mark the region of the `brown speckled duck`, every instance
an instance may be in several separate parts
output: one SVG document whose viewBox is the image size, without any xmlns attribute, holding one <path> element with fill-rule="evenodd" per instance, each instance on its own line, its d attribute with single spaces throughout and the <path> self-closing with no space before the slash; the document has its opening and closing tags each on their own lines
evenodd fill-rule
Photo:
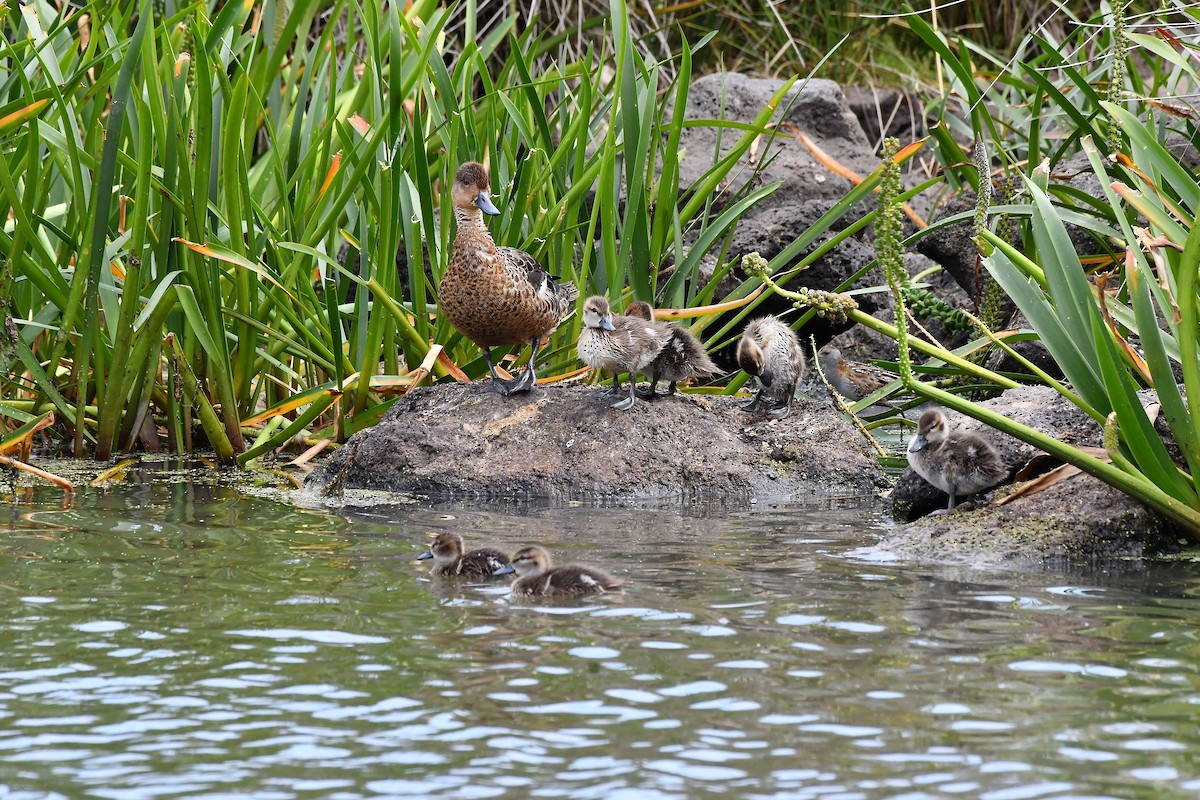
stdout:
<svg viewBox="0 0 1200 800">
<path fill-rule="evenodd" d="M 620 393 L 619 373 L 630 372 L 629 397 L 612 405 L 614 409 L 623 410 L 631 408 L 635 399 L 637 373 L 646 373 L 649 366 L 658 356 L 671 338 L 670 331 L 662 324 L 634 317 L 613 315 L 606 297 L 597 295 L 586 298 L 583 308 L 583 326 L 577 346 L 579 359 L 592 368 L 611 372 L 613 377 L 613 392 Z"/>
<path fill-rule="evenodd" d="M 418 556 L 418 560 L 434 559 L 435 563 L 431 571 L 432 575 L 440 577 L 458 577 L 475 580 L 493 577 L 503 568 L 509 564 L 509 558 L 507 554 L 491 548 L 480 548 L 467 553 L 461 536 L 457 533 L 445 532 L 437 536 L 427 551 Z"/>
<path fill-rule="evenodd" d="M 518 575 L 510 588 L 514 597 L 565 597 L 592 594 L 602 594 L 620 591 L 623 583 L 604 571 L 588 566 L 575 564 L 557 567 L 553 566 L 549 553 L 542 547 L 534 545 L 522 548 L 515 553 L 509 566 L 498 573 L 502 575 L 514 572 Z"/>
<path fill-rule="evenodd" d="M 459 167 L 452 186 L 452 201 L 458 226 L 449 263 L 439 286 L 438 306 L 457 330 L 481 348 L 492 377 L 487 389 L 505 394 L 530 390 L 536 382 L 534 371 L 538 346 L 571 311 L 579 290 L 571 283 L 557 284 L 531 255 L 513 247 L 497 247 L 483 221 L 483 213 L 500 214 L 488 196 L 490 183 L 486 167 L 476 162 L 468 162 Z M 527 366 L 516 380 L 502 380 L 496 372 L 491 355 L 491 347 L 531 343 L 532 351 Z"/>
<path fill-rule="evenodd" d="M 772 315 L 752 320 L 745 329 L 736 352 L 737 363 L 743 370 L 757 378 L 760 387 L 754 398 L 742 407 L 747 411 L 757 410 L 770 399 L 771 403 L 767 407 L 771 416 L 781 420 L 790 414 L 796 387 L 806 373 L 807 363 L 798 335 L 785 323 Z"/>
<path fill-rule="evenodd" d="M 1008 476 L 1008 471 L 990 443 L 978 434 L 961 430 L 952 430 L 945 415 L 939 409 L 928 409 L 919 418 L 917 435 L 909 444 L 907 457 L 910 467 L 927 482 L 949 495 L 949 502 L 946 511 L 954 510 L 959 496 L 966 496 L 970 501 L 975 494 L 995 486 Z"/>
<path fill-rule="evenodd" d="M 818 359 L 823 373 L 833 388 L 847 400 L 857 401 L 897 379 L 897 375 L 873 364 L 846 358 L 841 354 L 840 349 L 831 344 L 827 344 L 818 350 Z M 887 401 L 880 400 L 880 405 L 890 405 Z"/>
<path fill-rule="evenodd" d="M 651 381 L 648 396 L 653 398 L 657 393 L 657 387 L 660 380 L 669 381 L 667 395 L 674 395 L 678 381 L 694 378 L 701 379 L 715 376 L 721 372 L 697 338 L 684 327 L 669 323 L 664 323 L 670 334 L 670 338 L 664 348 L 648 367 Z M 649 303 L 635 299 L 626 309 L 626 315 L 654 322 L 654 312 Z"/>
</svg>

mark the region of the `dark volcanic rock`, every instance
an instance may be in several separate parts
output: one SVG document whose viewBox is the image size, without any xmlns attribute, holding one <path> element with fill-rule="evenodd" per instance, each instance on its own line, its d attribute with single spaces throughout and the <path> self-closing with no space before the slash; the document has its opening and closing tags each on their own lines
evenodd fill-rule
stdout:
<svg viewBox="0 0 1200 800">
<path fill-rule="evenodd" d="M 417 389 L 399 400 L 377 426 L 355 435 L 309 481 L 322 487 L 338 476 L 346 489 L 380 489 L 398 493 L 554 500 L 764 499 L 877 493 L 887 483 L 862 438 L 824 403 L 798 398 L 788 419 L 775 420 L 742 412 L 733 398 L 691 395 L 636 403 L 629 412 L 609 408 L 614 398 L 591 386 L 543 387 L 530 394 L 506 398 L 484 391 L 479 384 L 450 384 Z"/>
<path fill-rule="evenodd" d="M 925 128 L 924 111 L 920 100 L 914 93 L 904 90 L 876 87 L 864 87 L 846 86 L 844 90 L 848 106 L 857 119 L 872 147 L 878 148 L 885 137 L 896 137 L 904 144 L 914 141 L 924 135 Z"/>
<path fill-rule="evenodd" d="M 747 183 L 753 188 L 779 181 L 778 189 L 747 212 L 740 221 L 726 251 L 726 260 L 738 266 L 743 255 L 756 251 L 770 261 L 851 190 L 851 181 L 828 170 L 791 133 L 800 130 L 837 163 L 865 177 L 880 163 L 836 82 L 815 78 L 796 84 L 780 102 L 773 120 L 779 135 L 771 139 L 764 138 L 754 157 L 744 156 L 742 165 L 732 171 L 715 202 L 730 202 Z M 781 80 L 752 78 L 736 73 L 718 73 L 699 78 L 690 89 L 685 115 L 690 120 L 722 119 L 745 123 L 753 120 L 783 84 Z M 788 285 L 792 289 L 802 286 L 831 291 L 875 255 L 871 237 L 863 232 L 824 256 Z M 720 135 L 720 156 L 726 155 L 740 136 L 742 131 L 707 126 L 686 127 L 681 138 L 680 186 L 690 187 L 712 168 Z M 870 210 L 873 199 L 850 211 L 839 224 L 843 227 Z M 860 299 L 868 314 L 876 310 L 880 297 L 868 295 Z M 796 257 L 793 264 L 827 240 L 831 232 Z M 864 279 L 866 286 L 884 281 L 878 270 Z M 738 267 L 728 280 L 735 282 L 744 277 Z"/>
<path fill-rule="evenodd" d="M 1048 567 L 1083 566 L 1116 559 L 1139 558 L 1179 552 L 1182 544 L 1172 526 L 1145 506 L 1091 476 L 1080 474 L 1034 495 L 1023 497 L 1007 505 L 986 505 L 977 510 L 927 517 L 887 534 L 872 550 L 920 560 L 970 564 L 978 568 L 1018 562 L 1036 562 Z"/>
</svg>

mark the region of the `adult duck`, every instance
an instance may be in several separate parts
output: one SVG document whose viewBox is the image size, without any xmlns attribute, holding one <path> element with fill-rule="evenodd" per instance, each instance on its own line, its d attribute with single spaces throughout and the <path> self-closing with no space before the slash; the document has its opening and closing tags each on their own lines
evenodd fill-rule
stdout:
<svg viewBox="0 0 1200 800">
<path fill-rule="evenodd" d="M 449 264 L 441 280 L 438 297 L 439 308 L 459 332 L 480 347 L 492 377 L 488 389 L 506 395 L 530 390 L 536 383 L 535 364 L 540 344 L 571 312 L 579 290 L 571 283 L 557 283 L 530 254 L 515 248 L 496 245 L 483 220 L 483 214 L 500 214 L 489 195 L 490 181 L 485 167 L 476 161 L 460 165 L 455 176 L 451 193 L 457 228 Z M 497 374 L 491 353 L 491 347 L 530 343 L 532 351 L 526 367 L 516 380 L 503 380 Z"/>
</svg>

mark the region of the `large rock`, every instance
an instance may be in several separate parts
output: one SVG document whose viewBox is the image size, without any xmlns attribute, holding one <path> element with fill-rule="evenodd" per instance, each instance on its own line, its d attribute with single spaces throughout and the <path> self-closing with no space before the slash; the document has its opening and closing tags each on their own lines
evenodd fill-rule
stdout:
<svg viewBox="0 0 1200 800">
<path fill-rule="evenodd" d="M 752 207 L 740 221 L 728 247 L 726 260 L 738 266 L 743 255 L 756 251 L 769 261 L 797 238 L 853 187 L 850 181 L 824 167 L 786 128 L 794 125 L 836 162 L 864 177 L 878 167 L 879 161 L 837 84 L 825 79 L 812 79 L 795 85 L 779 104 L 773 121 L 779 136 L 764 140 L 751 162 L 750 154 L 731 172 L 720 196 L 733 199 L 741 188 L 753 180 L 755 186 L 782 182 L 774 194 Z M 779 80 L 750 78 L 736 73 L 718 73 L 699 78 L 690 89 L 685 114 L 688 120 L 722 119 L 745 123 L 752 122 L 783 83 Z M 873 240 L 865 233 L 847 241 L 799 275 L 789 286 L 833 290 L 863 264 L 874 258 Z M 718 129 L 706 126 L 684 127 L 681 140 L 680 186 L 691 186 L 711 168 L 718 151 Z M 720 156 L 726 155 L 741 135 L 738 130 L 720 130 Z M 869 294 L 859 300 L 869 314 L 879 306 L 880 298 Z M 844 216 L 843 226 L 871 209 L 868 202 Z M 877 270 L 863 279 L 863 285 L 882 284 L 882 275 Z M 737 267 L 728 280 L 733 284 L 745 277 Z M 814 243 L 813 249 L 823 243 L 829 235 Z M 793 264 L 805 256 L 806 252 L 799 254 Z"/>
<path fill-rule="evenodd" d="M 892 510 L 897 520 L 917 520 L 890 533 L 873 549 L 909 558 L 986 566 L 1019 560 L 1031 560 L 1052 565 L 1091 563 L 1113 558 L 1138 557 L 1174 552 L 1180 547 L 1171 525 L 1143 504 L 1089 475 L 1078 474 L 1042 491 L 1025 495 L 1002 505 L 993 502 L 972 510 L 957 510 L 953 513 L 923 516 L 946 505 L 947 496 L 907 469 L 893 491 Z M 1055 438 L 1082 446 L 1100 446 L 1101 432 L 1097 424 L 1049 387 L 1033 386 L 1014 389 L 982 405 Z M 1031 445 L 996 432 L 978 422 L 946 410 L 954 426 L 979 433 L 989 439 L 1012 474 L 1018 471 L 1040 452 Z M 996 500 L 1009 494 L 1009 488 L 995 491 Z"/>
<path fill-rule="evenodd" d="M 733 398 L 692 395 L 636 403 L 629 412 L 610 409 L 613 397 L 592 386 L 540 387 L 530 394 L 505 398 L 483 390 L 479 384 L 449 384 L 417 389 L 400 399 L 377 426 L 354 435 L 310 480 L 310 485 L 325 486 L 334 480 L 346 489 L 380 489 L 398 493 L 566 501 L 685 499 L 765 500 L 832 495 L 877 494 L 887 482 L 862 438 L 824 402 L 798 398 L 789 419 L 773 420 L 741 411 Z"/>
</svg>

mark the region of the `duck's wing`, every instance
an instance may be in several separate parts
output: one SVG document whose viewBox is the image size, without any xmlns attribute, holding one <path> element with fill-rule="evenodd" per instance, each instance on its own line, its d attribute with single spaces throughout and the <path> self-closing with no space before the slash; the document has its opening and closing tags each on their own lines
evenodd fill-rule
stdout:
<svg viewBox="0 0 1200 800">
<path fill-rule="evenodd" d="M 490 577 L 497 571 L 509 563 L 509 558 L 505 553 L 489 548 L 480 548 L 469 553 L 460 560 L 458 573 L 467 578 Z"/>
<path fill-rule="evenodd" d="M 569 311 L 573 303 L 579 296 L 579 289 L 571 282 L 560 283 L 549 274 L 531 254 L 513 247 L 501 246 L 496 249 L 515 290 L 520 293 L 530 292 L 548 307 L 553 308 L 560 317 L 565 316 Z"/>
<path fill-rule="evenodd" d="M 599 569 L 583 565 L 568 565 L 554 569 L 547 573 L 550 577 L 545 594 L 567 594 L 606 593 L 620 590 L 623 585 L 621 581 Z"/>
</svg>

